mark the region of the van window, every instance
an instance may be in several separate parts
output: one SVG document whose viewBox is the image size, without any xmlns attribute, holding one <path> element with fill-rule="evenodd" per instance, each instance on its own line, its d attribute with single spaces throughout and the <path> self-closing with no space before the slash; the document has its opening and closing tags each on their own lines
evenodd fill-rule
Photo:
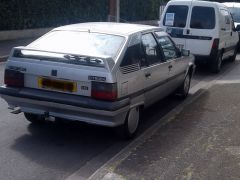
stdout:
<svg viewBox="0 0 240 180">
<path fill-rule="evenodd" d="M 196 6 L 194 8 L 193 6 L 191 18 L 190 27 L 196 29 L 213 29 L 215 26 L 215 13 L 214 8 L 210 7 L 206 7 Z"/>
<path fill-rule="evenodd" d="M 182 28 L 186 26 L 186 23 L 188 11 L 188 6 L 180 5 L 170 5 L 167 10 L 165 16 L 164 15 L 163 25 L 167 26 L 178 27 L 182 27 Z"/>
</svg>

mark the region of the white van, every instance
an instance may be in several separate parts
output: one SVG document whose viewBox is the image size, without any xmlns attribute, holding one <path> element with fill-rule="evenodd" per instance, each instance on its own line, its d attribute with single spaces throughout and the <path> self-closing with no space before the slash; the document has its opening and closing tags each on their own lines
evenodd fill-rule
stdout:
<svg viewBox="0 0 240 180">
<path fill-rule="evenodd" d="M 237 46 L 239 39 L 238 34 L 234 27 L 232 18 L 227 7 L 221 3 L 204 1 L 190 0 L 173 0 L 168 2 L 162 15 L 160 22 L 160 26 L 168 33 L 169 33 L 179 48 L 189 49 L 191 53 L 195 55 L 197 64 L 202 63 L 209 63 L 210 67 L 213 72 L 218 73 L 221 68 L 222 60 L 229 58 L 234 62 L 237 52 Z"/>
</svg>

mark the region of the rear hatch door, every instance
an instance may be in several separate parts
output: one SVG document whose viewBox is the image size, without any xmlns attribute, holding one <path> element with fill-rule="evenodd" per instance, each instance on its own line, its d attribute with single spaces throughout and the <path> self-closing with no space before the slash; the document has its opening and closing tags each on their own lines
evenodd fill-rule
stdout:
<svg viewBox="0 0 240 180">
<path fill-rule="evenodd" d="M 108 57 L 93 57 L 78 55 L 73 55 L 54 53 L 31 50 L 23 48 L 15 48 L 7 63 L 6 68 L 20 71 L 24 73 L 24 87 L 44 90 L 49 91 L 53 91 L 79 95 L 86 96 L 91 96 L 91 82 L 93 81 L 112 82 L 113 80 L 110 71 L 114 65 L 114 61 Z"/>
</svg>

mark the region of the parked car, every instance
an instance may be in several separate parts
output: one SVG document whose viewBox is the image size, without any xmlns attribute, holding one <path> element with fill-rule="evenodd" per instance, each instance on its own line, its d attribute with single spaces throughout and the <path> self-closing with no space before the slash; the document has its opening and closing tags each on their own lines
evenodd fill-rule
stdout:
<svg viewBox="0 0 240 180">
<path fill-rule="evenodd" d="M 204 63 L 208 63 L 210 68 L 214 73 L 218 73 L 220 71 L 223 58 L 224 59 L 229 59 L 234 62 L 237 52 L 237 47 L 239 39 L 238 34 L 235 29 L 233 24 L 233 20 L 227 7 L 221 3 L 204 1 L 186 0 L 173 0 L 169 1 L 165 8 L 164 12 L 160 21 L 160 27 L 164 29 L 168 33 L 169 33 L 178 46 L 178 47 L 188 49 L 191 53 L 195 55 L 197 64 Z"/>
<path fill-rule="evenodd" d="M 227 3 L 222 3 L 226 6 L 227 6 L 232 15 L 234 22 L 235 27 L 237 32 L 238 32 L 240 38 L 240 3 L 232 2 L 225 2 Z M 238 50 L 240 50 L 240 46 L 238 43 Z"/>
<path fill-rule="evenodd" d="M 240 3 L 234 2 L 226 2 L 222 4 L 226 5 L 224 6 L 227 6 L 232 15 L 234 22 L 234 23 L 236 29 L 238 26 L 238 31 L 240 31 Z"/>
<path fill-rule="evenodd" d="M 140 111 L 173 92 L 177 91 L 177 93 L 183 97 L 187 97 L 191 79 L 195 68 L 193 55 L 189 55 L 189 51 L 184 51 L 180 52 L 169 36 L 159 28 L 151 26 L 129 24 L 113 23 L 84 23 L 60 27 L 53 30 L 37 40 L 25 47 L 17 47 L 13 49 L 6 65 L 4 81 L 5 85 L 0 88 L 0 93 L 3 99 L 5 99 L 14 113 L 18 113 L 23 112 L 27 120 L 33 123 L 43 122 L 48 117 L 62 118 L 70 120 L 81 121 L 92 124 L 113 127 L 118 127 L 117 130 L 124 137 L 130 138 L 136 133 L 139 123 Z"/>
</svg>

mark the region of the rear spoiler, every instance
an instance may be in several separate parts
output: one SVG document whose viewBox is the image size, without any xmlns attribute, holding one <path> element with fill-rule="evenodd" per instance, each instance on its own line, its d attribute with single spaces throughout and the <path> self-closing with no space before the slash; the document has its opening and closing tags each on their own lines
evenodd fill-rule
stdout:
<svg viewBox="0 0 240 180">
<path fill-rule="evenodd" d="M 21 46 L 19 47 L 14 47 L 11 51 L 9 58 L 10 59 L 16 59 L 20 58 L 29 59 L 41 60 L 59 62 L 71 64 L 83 65 L 88 66 L 105 68 L 110 72 L 115 64 L 115 62 L 112 57 L 106 56 L 101 56 L 101 57 L 85 55 L 81 54 L 71 54 L 56 52 L 43 50 L 39 50 L 23 47 L 25 46 Z M 23 51 L 26 51 L 26 54 L 23 53 Z"/>
</svg>

